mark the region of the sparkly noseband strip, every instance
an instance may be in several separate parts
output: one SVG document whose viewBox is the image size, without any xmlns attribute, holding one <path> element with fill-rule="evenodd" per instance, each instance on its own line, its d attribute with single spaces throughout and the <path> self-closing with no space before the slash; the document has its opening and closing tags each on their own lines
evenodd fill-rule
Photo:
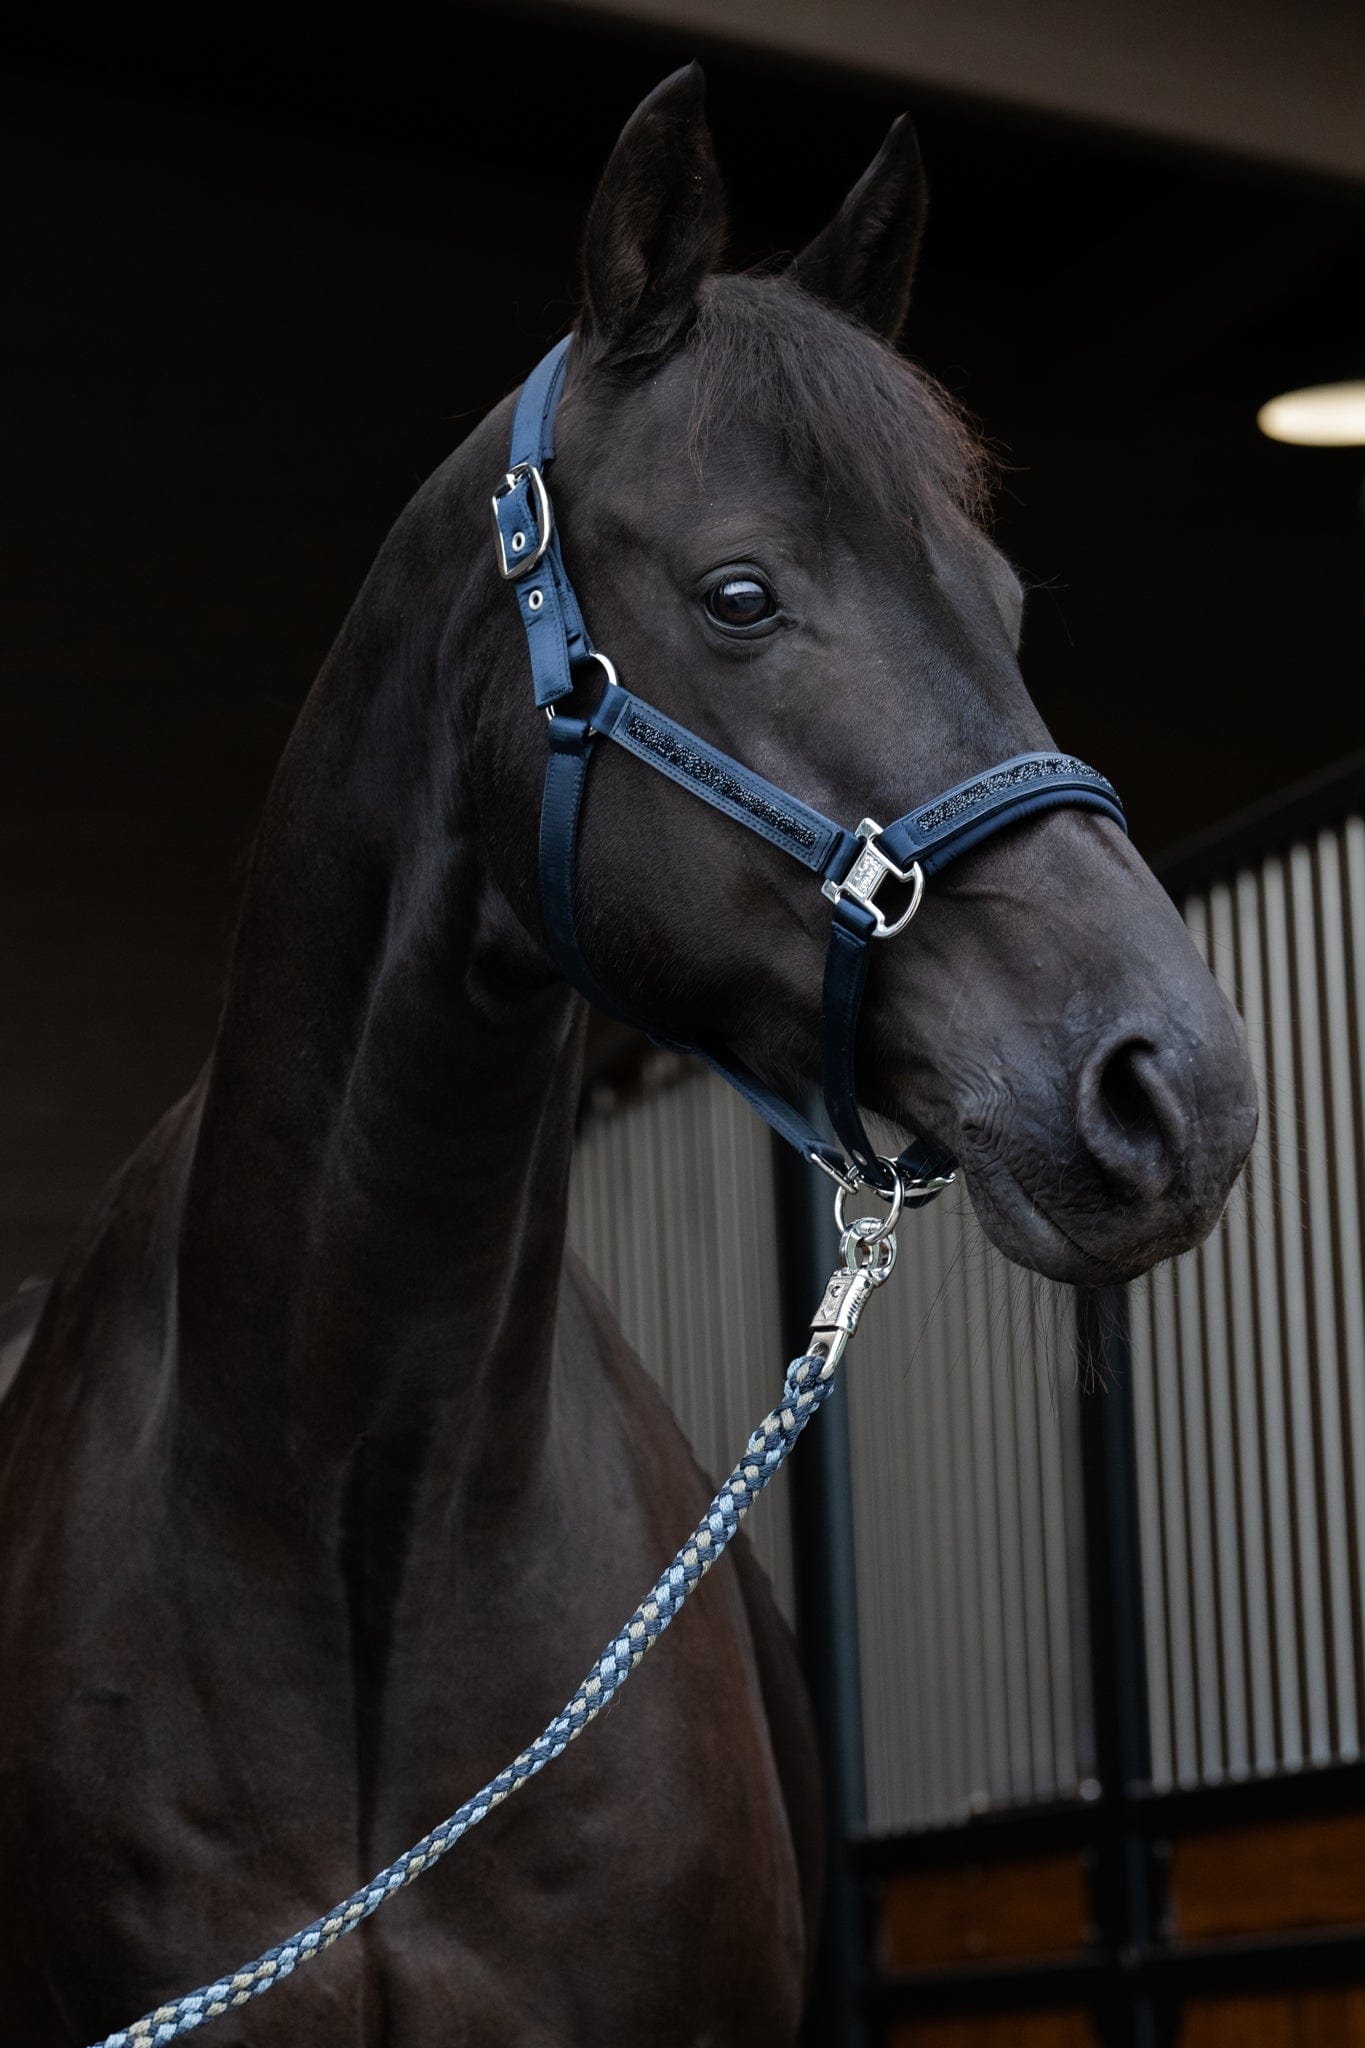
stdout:
<svg viewBox="0 0 1365 2048">
<path fill-rule="evenodd" d="M 633 711 L 624 722 L 624 731 L 630 739 L 665 765 L 728 800 L 808 852 L 813 851 L 819 840 L 814 829 L 783 811 L 761 792 L 746 788 L 736 778 L 693 746 L 685 745 L 664 728 Z"/>
<path fill-rule="evenodd" d="M 932 834 L 969 810 L 976 812 L 997 795 L 1016 794 L 1040 782 L 1055 782 L 1061 778 L 1098 786 L 1107 785 L 1099 774 L 1075 756 L 1056 754 L 1031 756 L 980 775 L 912 814 L 910 822 L 917 836 Z"/>
</svg>

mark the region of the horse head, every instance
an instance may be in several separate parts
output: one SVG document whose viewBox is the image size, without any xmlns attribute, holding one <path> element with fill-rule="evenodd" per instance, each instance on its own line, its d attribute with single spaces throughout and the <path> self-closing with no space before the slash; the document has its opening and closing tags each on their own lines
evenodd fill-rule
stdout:
<svg viewBox="0 0 1365 2048">
<path fill-rule="evenodd" d="M 1053 745 L 1019 672 L 1022 585 L 983 527 L 980 449 L 942 393 L 897 353 L 926 206 L 914 133 L 902 119 L 830 224 L 780 273 L 720 275 L 724 201 L 695 66 L 668 79 L 635 112 L 610 159 L 586 224 L 583 309 L 572 344 L 553 475 L 561 547 L 594 637 L 629 686 L 672 719 L 834 819 L 891 818 L 998 761 Z M 1062 1280 L 1118 1282 L 1199 1241 L 1217 1220 L 1255 1134 L 1255 1094 L 1239 1025 L 1158 882 L 1114 821 L 1060 808 L 1018 823 L 932 880 L 914 923 L 876 953 L 862 1026 L 859 1076 L 866 1105 L 956 1157 L 985 1231 L 1012 1259 Z M 670 1039 L 721 1037 L 760 1077 L 787 1090 L 808 1087 L 819 1066 L 820 986 L 830 907 L 809 874 L 616 748 L 603 750 L 583 810 L 578 887 L 582 948 L 600 985 L 645 1025 Z M 508 893 L 533 933 L 541 915 L 525 854 L 545 765 L 521 684 L 489 706 Z"/>
</svg>

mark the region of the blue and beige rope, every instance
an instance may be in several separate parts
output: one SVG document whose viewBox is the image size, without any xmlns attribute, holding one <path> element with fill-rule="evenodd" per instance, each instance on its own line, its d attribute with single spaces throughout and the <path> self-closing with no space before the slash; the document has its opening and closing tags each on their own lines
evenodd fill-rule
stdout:
<svg viewBox="0 0 1365 2048">
<path fill-rule="evenodd" d="M 354 1929 L 388 1899 L 441 1859 L 466 1832 L 564 1751 L 612 1699 L 735 1535 L 743 1516 L 787 1458 L 796 1440 L 834 1385 L 830 1359 L 818 1352 L 799 1357 L 788 1369 L 781 1399 L 751 1436 L 744 1453 L 695 1528 L 643 1602 L 605 1649 L 565 1707 L 529 1747 L 420 1841 L 329 1912 L 241 1968 L 164 2005 L 105 2038 L 97 2048 L 150 2048 L 188 2033 L 266 1992 Z"/>
</svg>

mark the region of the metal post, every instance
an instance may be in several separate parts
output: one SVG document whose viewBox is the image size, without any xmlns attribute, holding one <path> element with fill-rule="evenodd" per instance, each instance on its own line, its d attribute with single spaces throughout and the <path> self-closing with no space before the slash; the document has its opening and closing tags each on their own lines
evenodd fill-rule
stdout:
<svg viewBox="0 0 1365 2048">
<path fill-rule="evenodd" d="M 1122 1289 L 1078 1290 L 1078 1347 L 1082 1377 L 1081 1440 L 1091 1680 L 1101 1798 L 1093 1900 L 1098 1943 L 1113 1961 L 1099 2026 L 1105 2048 L 1160 2048 L 1164 2019 L 1148 1994 L 1134 1989 L 1125 1973 L 1154 1939 L 1158 1915 L 1155 1874 L 1149 1847 L 1128 1810 L 1128 1789 L 1149 1779 L 1150 1760 L 1127 1297 Z"/>
<path fill-rule="evenodd" d="M 847 1393 L 839 1385 L 792 1458 L 792 1523 L 799 1640 L 823 1762 L 827 1840 L 827 1896 L 807 2037 L 825 2048 L 865 2048 L 869 2038 L 862 2010 L 862 1985 L 867 1973 L 866 1940 L 860 1891 L 851 1853 L 851 1835 L 866 1823 L 866 1797 Z M 784 1144 L 775 1143 L 774 1158 L 785 1344 L 793 1357 L 807 1348 L 810 1320 L 837 1254 L 829 1185 Z"/>
</svg>

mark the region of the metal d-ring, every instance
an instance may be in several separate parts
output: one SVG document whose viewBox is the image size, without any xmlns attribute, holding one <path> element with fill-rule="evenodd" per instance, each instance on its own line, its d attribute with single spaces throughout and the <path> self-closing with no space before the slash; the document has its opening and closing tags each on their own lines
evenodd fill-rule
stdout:
<svg viewBox="0 0 1365 2048">
<path fill-rule="evenodd" d="M 882 1158 L 877 1162 L 889 1170 L 892 1184 L 890 1193 L 885 1192 L 870 1180 L 865 1183 L 868 1191 L 889 1204 L 889 1214 L 883 1218 L 862 1218 L 849 1223 L 844 1209 L 849 1190 L 842 1184 L 837 1187 L 835 1198 L 835 1221 L 841 1237 L 851 1232 L 865 1242 L 874 1242 L 893 1233 L 899 1221 L 905 1201 L 906 1191 L 903 1179 L 894 1160 Z"/>
<path fill-rule="evenodd" d="M 896 879 L 906 881 L 912 892 L 909 904 L 903 914 L 894 922 L 887 922 L 883 915 L 874 927 L 873 937 L 877 939 L 889 939 L 905 929 L 917 913 L 923 896 L 925 880 L 922 868 L 918 862 L 913 862 L 907 871 L 892 870 Z M 876 917 L 878 907 L 874 904 L 869 906 Z"/>
<path fill-rule="evenodd" d="M 595 661 L 603 670 L 607 680 L 608 687 L 619 687 L 618 675 L 610 658 L 594 648 L 584 659 Z M 551 704 L 544 707 L 547 720 L 553 721 L 558 709 L 558 704 Z M 585 738 L 592 736 L 593 729 L 590 722 L 586 726 Z"/>
</svg>

